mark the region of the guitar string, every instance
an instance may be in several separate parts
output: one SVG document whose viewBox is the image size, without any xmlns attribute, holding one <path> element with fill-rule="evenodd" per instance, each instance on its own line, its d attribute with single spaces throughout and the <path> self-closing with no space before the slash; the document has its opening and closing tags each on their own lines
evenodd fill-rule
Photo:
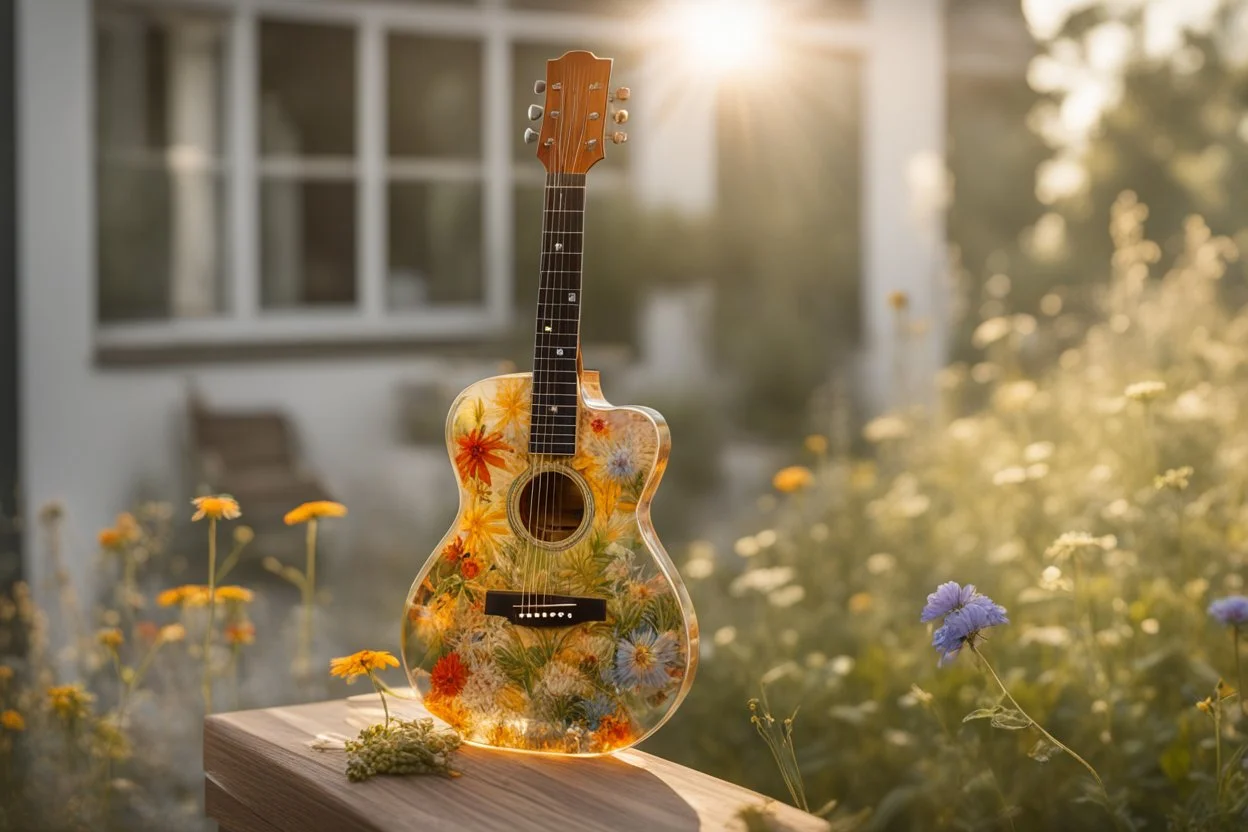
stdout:
<svg viewBox="0 0 1248 832">
<path fill-rule="evenodd" d="M 568 228 L 578 227 L 581 232 L 580 259 L 582 267 L 579 271 L 583 274 L 584 228 L 583 218 L 586 193 L 582 189 L 580 202 L 575 210 L 562 212 Z M 561 553 L 552 549 L 548 551 L 545 575 L 545 594 L 548 601 L 552 584 L 559 588 L 556 570 L 561 564 Z M 579 373 L 573 376 L 573 416 L 571 433 L 572 445 L 575 453 L 579 423 Z M 563 480 L 551 477 L 555 506 L 552 524 L 563 522 Z M 575 78 L 573 111 L 581 114 L 581 97 L 588 98 L 587 90 L 588 74 L 581 76 L 574 73 Z M 566 317 L 573 335 L 574 356 L 579 347 L 579 313 L 579 305 L 567 310 L 562 317 Z M 568 306 L 567 293 L 571 287 L 563 285 L 565 280 L 572 280 L 576 275 L 565 275 L 561 270 L 557 278 L 559 288 L 556 296 L 560 309 Z M 585 144 L 588 116 L 582 116 L 579 120 L 579 134 L 575 147 L 578 154 Z M 566 208 L 568 191 L 561 191 L 560 201 Z M 579 298 L 580 286 L 576 290 Z"/>
</svg>

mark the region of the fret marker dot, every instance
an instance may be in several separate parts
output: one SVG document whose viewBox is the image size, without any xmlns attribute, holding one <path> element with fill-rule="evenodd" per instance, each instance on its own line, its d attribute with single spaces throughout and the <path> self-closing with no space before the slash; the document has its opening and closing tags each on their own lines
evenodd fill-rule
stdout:
<svg viewBox="0 0 1248 832">
<path fill-rule="evenodd" d="M 544 331 L 547 332 L 551 332 L 552 330 L 551 326 L 548 325 L 544 327 Z"/>
<path fill-rule="evenodd" d="M 565 351 L 561 348 L 560 348 L 556 350 L 556 355 L 559 356 L 563 356 L 564 352 Z"/>
<path fill-rule="evenodd" d="M 571 302 L 575 302 L 576 300 L 576 294 L 574 293 L 569 293 L 568 296 L 568 301 Z"/>
<path fill-rule="evenodd" d="M 555 251 L 559 252 L 563 250 L 563 246 L 562 243 L 557 242 L 554 247 Z"/>
<path fill-rule="evenodd" d="M 556 406 L 551 406 L 550 408 L 550 412 L 555 413 L 559 412 L 558 411 L 558 407 Z"/>
</svg>

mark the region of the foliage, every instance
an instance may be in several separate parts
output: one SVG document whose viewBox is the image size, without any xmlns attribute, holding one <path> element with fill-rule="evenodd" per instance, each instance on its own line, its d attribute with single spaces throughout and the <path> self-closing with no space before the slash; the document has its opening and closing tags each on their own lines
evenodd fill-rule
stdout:
<svg viewBox="0 0 1248 832">
<path fill-rule="evenodd" d="M 461 738 L 451 730 L 435 728 L 434 720 L 428 718 L 415 720 L 396 719 L 391 722 L 369 726 L 361 731 L 357 740 L 349 740 L 344 744 L 347 755 L 347 777 L 355 783 L 377 775 L 441 774 L 452 778 L 459 775 L 451 766 L 452 757 L 461 744 Z"/>
<path fill-rule="evenodd" d="M 833 797 L 850 809 L 873 808 L 870 829 L 1239 829 L 1248 797 L 1243 760 L 1247 726 L 1236 690 L 1238 633 L 1206 614 L 1211 600 L 1242 591 L 1248 554 L 1248 422 L 1248 308 L 1229 310 L 1221 302 L 1236 248 L 1193 217 L 1184 224 L 1184 246 L 1172 269 L 1158 270 L 1159 247 L 1142 235 L 1146 209 L 1128 192 L 1115 202 L 1111 231 L 1116 246 L 1091 327 L 1060 314 L 1027 323 L 1016 316 L 984 321 L 976 331 L 981 360 L 942 372 L 934 404 L 884 416 L 865 427 L 873 457 L 859 460 L 808 442 L 813 482 L 765 502 L 765 527 L 738 540 L 731 554 L 717 556 L 705 542 L 693 546 L 684 565 L 704 631 L 703 665 L 688 701 L 650 749 L 779 796 L 785 792 L 748 720 L 726 721 L 761 677 L 774 699 L 801 703 L 802 721 L 790 740 L 812 803 Z M 973 582 L 1008 607 L 1010 625 L 982 632 L 972 653 L 938 669 L 931 627 L 918 621 L 924 597 L 949 578 Z M 1088 772 L 1036 730 L 1038 722 L 1087 759 L 1106 783 L 1104 795 Z M 988 653 L 1009 696 L 978 665 Z M 1052 357 L 1052 370 L 1027 375 L 1036 355 Z M 1071 345 L 1071 328 L 1087 334 Z"/>
</svg>

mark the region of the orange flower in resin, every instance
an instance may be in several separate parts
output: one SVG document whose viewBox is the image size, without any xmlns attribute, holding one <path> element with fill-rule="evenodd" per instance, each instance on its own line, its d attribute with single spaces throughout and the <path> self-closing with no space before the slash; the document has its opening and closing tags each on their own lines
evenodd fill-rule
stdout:
<svg viewBox="0 0 1248 832">
<path fill-rule="evenodd" d="M 461 573 L 465 579 L 471 580 L 479 575 L 481 567 L 479 563 L 469 555 L 464 557 L 460 564 Z"/>
<path fill-rule="evenodd" d="M 504 467 L 506 463 L 500 453 L 509 453 L 511 449 L 498 432 L 486 434 L 484 427 L 478 427 L 466 435 L 460 437 L 456 440 L 459 447 L 455 457 L 455 463 L 462 478 L 466 480 L 477 479 L 487 485 L 491 485 L 490 465 L 497 468 Z"/>
<path fill-rule="evenodd" d="M 443 558 L 450 564 L 457 564 L 461 558 L 465 556 L 465 549 L 463 540 L 457 537 L 444 547 L 442 551 Z"/>
<path fill-rule="evenodd" d="M 431 693 L 436 696 L 456 696 L 463 690 L 468 678 L 468 669 L 463 663 L 457 654 L 451 653 L 440 658 L 431 670 Z"/>
<path fill-rule="evenodd" d="M 628 744 L 633 738 L 632 728 L 626 720 L 622 720 L 614 715 L 608 715 L 602 718 L 595 736 L 605 749 L 616 748 Z"/>
</svg>

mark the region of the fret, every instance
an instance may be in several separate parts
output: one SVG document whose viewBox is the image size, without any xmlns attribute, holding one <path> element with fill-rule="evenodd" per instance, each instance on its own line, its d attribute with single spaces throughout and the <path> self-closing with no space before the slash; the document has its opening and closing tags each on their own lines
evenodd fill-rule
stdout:
<svg viewBox="0 0 1248 832">
<path fill-rule="evenodd" d="M 578 354 L 585 196 L 585 174 L 552 174 L 547 177 L 543 200 L 542 225 L 537 313 L 535 325 L 534 358 L 532 378 L 529 451 L 534 454 L 575 455 L 580 400 L 577 358 Z"/>
</svg>

